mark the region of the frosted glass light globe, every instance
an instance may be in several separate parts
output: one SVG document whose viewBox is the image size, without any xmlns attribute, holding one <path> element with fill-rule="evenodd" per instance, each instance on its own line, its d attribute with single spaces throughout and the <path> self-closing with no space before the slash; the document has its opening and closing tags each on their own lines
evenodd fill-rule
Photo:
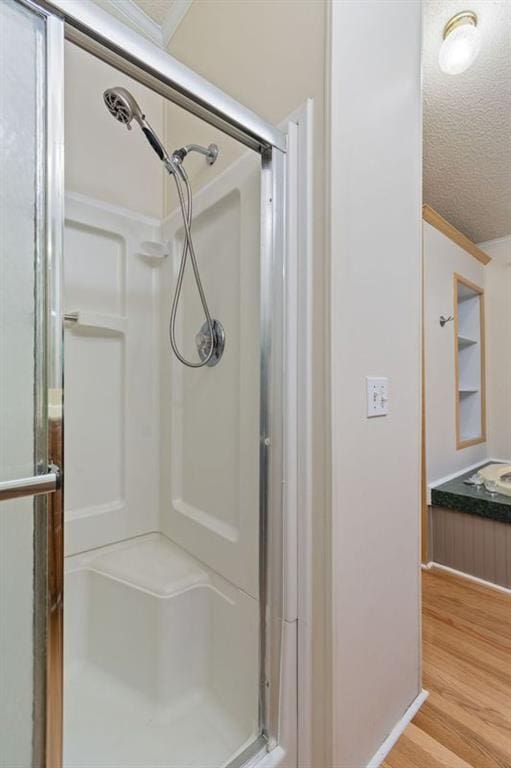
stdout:
<svg viewBox="0 0 511 768">
<path fill-rule="evenodd" d="M 461 24 L 450 31 L 445 38 L 440 49 L 439 56 L 439 65 L 442 71 L 452 75 L 459 74 L 467 70 L 475 60 L 479 52 L 481 43 L 479 29 L 472 23 L 469 22 Z"/>
</svg>

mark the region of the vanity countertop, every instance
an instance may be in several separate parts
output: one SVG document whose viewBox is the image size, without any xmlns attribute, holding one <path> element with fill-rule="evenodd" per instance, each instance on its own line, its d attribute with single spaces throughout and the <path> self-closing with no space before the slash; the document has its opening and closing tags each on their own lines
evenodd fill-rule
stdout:
<svg viewBox="0 0 511 768">
<path fill-rule="evenodd" d="M 463 484 L 465 480 L 478 471 L 472 470 L 431 489 L 431 505 L 460 511 L 501 522 L 511 523 L 511 497 L 498 493 L 492 497 L 482 485 L 478 490 L 475 486 Z M 496 462 L 487 462 L 491 464 Z"/>
</svg>

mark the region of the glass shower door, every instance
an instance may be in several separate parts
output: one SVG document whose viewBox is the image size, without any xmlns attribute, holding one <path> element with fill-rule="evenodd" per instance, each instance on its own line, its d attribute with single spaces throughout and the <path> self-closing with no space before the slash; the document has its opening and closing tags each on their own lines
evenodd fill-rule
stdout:
<svg viewBox="0 0 511 768">
<path fill-rule="evenodd" d="M 61 23 L 37 11 L 34 5 L 13 0 L 2 0 L 0 7 L 0 764 L 1 768 L 25 768 L 42 764 L 46 737 L 46 671 L 48 511 L 55 512 L 48 500 L 59 483 L 59 471 L 49 463 L 58 459 L 58 441 L 54 445 L 55 456 L 48 447 L 48 388 L 59 367 L 50 368 L 56 352 L 47 341 L 51 325 L 58 322 L 54 310 L 48 323 L 47 308 L 55 309 L 50 266 L 55 265 L 54 224 L 49 223 L 51 197 L 47 181 L 53 170 L 47 160 L 51 143 L 47 140 L 48 108 L 46 75 L 49 58 L 49 38 Z M 60 420 L 59 385 L 52 384 L 54 413 Z"/>
</svg>

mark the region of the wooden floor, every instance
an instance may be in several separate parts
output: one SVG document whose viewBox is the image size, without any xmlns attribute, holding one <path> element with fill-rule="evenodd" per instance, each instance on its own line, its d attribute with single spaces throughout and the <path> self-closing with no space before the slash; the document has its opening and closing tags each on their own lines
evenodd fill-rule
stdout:
<svg viewBox="0 0 511 768">
<path fill-rule="evenodd" d="M 511 768 L 511 596 L 479 585 L 435 569 L 423 573 L 423 629 L 424 651 L 423 683 L 430 696 L 383 764 L 387 768 Z"/>
</svg>

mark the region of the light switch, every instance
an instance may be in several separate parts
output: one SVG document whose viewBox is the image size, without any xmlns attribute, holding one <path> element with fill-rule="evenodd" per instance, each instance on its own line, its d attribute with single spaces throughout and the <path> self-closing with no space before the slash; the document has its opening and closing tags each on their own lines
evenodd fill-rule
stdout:
<svg viewBox="0 0 511 768">
<path fill-rule="evenodd" d="M 388 414 L 388 378 L 384 377 L 366 377 L 367 389 L 367 417 L 371 418 L 379 416 L 384 416 Z"/>
</svg>

